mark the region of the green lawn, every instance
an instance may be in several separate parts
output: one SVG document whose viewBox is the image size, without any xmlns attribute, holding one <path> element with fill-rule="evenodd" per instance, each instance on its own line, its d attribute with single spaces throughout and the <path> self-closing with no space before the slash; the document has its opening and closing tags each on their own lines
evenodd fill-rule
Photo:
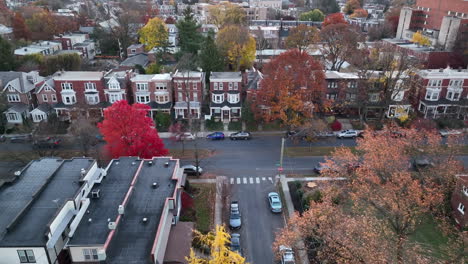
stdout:
<svg viewBox="0 0 468 264">
<path fill-rule="evenodd" d="M 410 240 L 411 242 L 415 242 L 421 245 L 424 250 L 430 252 L 430 254 L 444 261 L 443 247 L 447 245 L 448 239 L 442 232 L 438 227 L 434 219 L 429 215 L 423 222 L 416 230 L 414 234 L 411 235 Z"/>
<path fill-rule="evenodd" d="M 213 229 L 214 209 L 214 204 L 216 192 L 216 184 L 191 184 L 192 188 L 197 190 L 194 196 L 195 222 L 195 228 L 201 232 L 206 233 Z"/>
</svg>

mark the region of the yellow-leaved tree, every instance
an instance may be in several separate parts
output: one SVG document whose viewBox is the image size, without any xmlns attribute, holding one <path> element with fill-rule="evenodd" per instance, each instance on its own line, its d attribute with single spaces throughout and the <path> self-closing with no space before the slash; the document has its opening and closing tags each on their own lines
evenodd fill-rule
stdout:
<svg viewBox="0 0 468 264">
<path fill-rule="evenodd" d="M 149 20 L 145 26 L 139 30 L 140 39 L 140 43 L 145 44 L 146 50 L 150 50 L 156 47 L 164 47 L 168 46 L 168 30 L 163 20 L 156 17 Z"/>
<path fill-rule="evenodd" d="M 210 257 L 201 257 L 196 255 L 193 249 L 191 249 L 190 256 L 185 257 L 189 264 L 224 264 L 228 263 L 233 264 L 245 264 L 245 258 L 244 258 L 236 252 L 230 250 L 229 246 L 230 240 L 230 235 L 225 230 L 224 226 L 216 226 L 215 232 L 210 232 L 206 234 L 203 234 L 195 230 L 195 235 L 199 242 L 210 249 Z"/>
<path fill-rule="evenodd" d="M 253 62 L 255 59 L 256 46 L 256 42 L 254 38 L 249 34 L 247 28 L 241 26 L 235 25 L 229 25 L 222 28 L 217 34 L 216 43 L 218 47 L 223 54 L 227 59 L 233 71 L 238 71 L 242 68 L 247 68 L 251 67 Z"/>
<path fill-rule="evenodd" d="M 419 44 L 417 45 L 427 46 L 431 45 L 430 39 L 426 37 L 419 31 L 417 31 L 417 32 L 413 34 L 412 41 L 413 42 Z"/>
</svg>

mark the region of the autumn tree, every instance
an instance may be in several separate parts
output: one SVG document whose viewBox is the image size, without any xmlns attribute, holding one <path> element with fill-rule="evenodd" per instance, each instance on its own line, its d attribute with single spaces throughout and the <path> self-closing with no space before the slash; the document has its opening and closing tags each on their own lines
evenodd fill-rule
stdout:
<svg viewBox="0 0 468 264">
<path fill-rule="evenodd" d="M 310 45 L 318 41 L 318 32 L 316 28 L 311 26 L 303 25 L 305 24 L 301 24 L 296 27 L 290 30 L 290 32 L 286 40 L 286 46 L 289 48 L 295 48 L 299 49 L 299 51 L 307 50 Z"/>
<path fill-rule="evenodd" d="M 143 158 L 151 158 L 155 156 L 164 156 L 168 154 L 163 142 L 160 138 L 151 118 L 147 116 L 147 112 L 150 110 L 149 106 L 142 104 L 134 104 L 130 106 L 125 100 L 120 100 L 104 110 L 104 120 L 97 125 L 106 142 L 106 147 L 113 158 L 117 158 L 121 156 L 137 156 Z"/>
<path fill-rule="evenodd" d="M 322 24 L 322 28 L 323 28 L 331 24 L 348 24 L 344 18 L 343 14 L 341 13 L 334 13 L 326 16 Z"/>
<path fill-rule="evenodd" d="M 315 21 L 319 22 L 324 20 L 325 16 L 319 9 L 315 9 L 310 11 L 302 13 L 299 18 L 302 21 Z"/>
<path fill-rule="evenodd" d="M 15 56 L 14 58 L 13 48 L 11 44 L 0 36 L 0 59 L 1 57 L 0 64 L 0 71 L 10 71 L 15 69 L 16 63 Z"/>
<path fill-rule="evenodd" d="M 179 31 L 179 41 L 180 51 L 183 53 L 188 53 L 197 54 L 201 47 L 203 41 L 203 37 L 199 30 L 201 26 L 197 22 L 194 17 L 193 11 L 189 6 L 184 10 L 183 15 L 184 15 L 183 19 L 179 20 L 176 25 Z"/>
<path fill-rule="evenodd" d="M 269 122 L 279 120 L 285 125 L 289 127 L 296 127 L 301 125 L 308 121 L 312 117 L 314 110 L 320 103 L 323 92 L 324 73 L 321 64 L 305 52 L 294 49 L 283 53 L 264 66 L 264 73 L 265 78 L 261 81 L 261 88 L 257 94 L 257 103 L 254 107 L 257 119 Z"/>
<path fill-rule="evenodd" d="M 349 15 L 353 14 L 354 13 L 356 9 L 360 9 L 361 8 L 361 4 L 360 4 L 359 0 L 348 0 L 345 5 L 343 12 Z"/>
<path fill-rule="evenodd" d="M 422 244 L 412 237 L 417 229 L 423 226 L 425 219 L 450 216 L 444 207 L 450 200 L 450 191 L 454 186 L 454 175 L 460 171 L 461 167 L 455 156 L 458 152 L 455 142 L 449 143 L 449 148 L 440 148 L 441 137 L 434 133 L 422 134 L 415 130 L 404 130 L 406 137 L 392 138 L 392 131 L 386 130 L 378 134 L 366 130 L 364 139 L 359 139 L 355 153 L 348 148 L 338 148 L 326 162 L 330 169 L 327 173 L 330 177 L 345 177 L 346 181 L 333 181 L 321 190 L 322 196 L 320 201 L 311 203 L 310 209 L 301 216 L 295 215 L 276 238 L 274 249 L 278 245 L 286 243 L 294 247 L 297 241 L 304 241 L 306 249 L 316 260 L 337 263 L 442 263 L 439 259 Z M 416 158 L 429 158 L 433 165 L 416 171 L 412 165 Z M 450 237 L 459 235 L 452 230 Z M 448 246 L 445 250 L 452 251 L 452 247 Z M 451 230 L 451 225 L 445 226 Z"/>
<path fill-rule="evenodd" d="M 320 37 L 322 44 L 321 51 L 323 55 L 328 61 L 330 65 L 330 70 L 339 71 L 345 61 L 357 51 L 358 47 L 358 42 L 362 41 L 363 36 L 352 27 L 350 25 L 341 23 L 335 24 L 330 24 L 322 28 L 320 33 Z"/>
<path fill-rule="evenodd" d="M 238 253 L 230 250 L 229 245 L 231 236 L 230 235 L 223 226 L 216 226 L 215 232 L 210 232 L 207 234 L 203 234 L 198 231 L 195 231 L 195 240 L 201 245 L 209 248 L 210 253 L 208 257 L 204 257 L 198 256 L 192 248 L 189 255 L 185 258 L 189 264 L 223 264 L 227 263 L 238 264 L 245 264 L 245 259 Z"/>
<path fill-rule="evenodd" d="M 256 49 L 256 44 L 255 40 L 248 32 L 247 28 L 236 25 L 228 25 L 220 30 L 217 35 L 216 39 L 216 43 L 221 52 L 229 63 L 233 71 L 238 71 L 242 68 L 244 69 L 250 67 L 255 59 Z"/>
<path fill-rule="evenodd" d="M 23 17 L 20 12 L 16 12 L 13 17 L 12 16 L 11 22 L 13 29 L 13 34 L 16 40 L 24 39 L 25 40 L 29 40 L 31 37 L 31 33 L 27 26 Z"/>
<path fill-rule="evenodd" d="M 57 32 L 58 25 L 55 21 L 51 13 L 45 9 L 41 11 L 33 14 L 32 17 L 26 20 L 26 23 L 31 32 L 31 36 L 33 40 L 50 40 Z"/>
<path fill-rule="evenodd" d="M 223 2 L 223 3 L 209 7 L 210 21 L 213 24 L 219 29 L 226 25 L 241 25 L 239 26 L 245 25 L 247 21 L 246 14 L 245 10 L 241 7 L 228 2 Z"/>
<path fill-rule="evenodd" d="M 156 17 L 149 20 L 145 26 L 139 30 L 140 38 L 140 42 L 146 45 L 145 46 L 146 50 L 150 50 L 156 47 L 164 47 L 168 45 L 168 30 L 164 22 L 159 18 Z"/>
<path fill-rule="evenodd" d="M 355 10 L 354 10 L 353 14 L 349 17 L 354 18 L 367 18 L 368 16 L 368 12 L 364 9 L 360 8 Z"/>
<path fill-rule="evenodd" d="M 431 45 L 431 41 L 426 37 L 419 31 L 415 32 L 417 33 L 414 33 L 411 41 L 419 46 L 419 45 L 424 46 L 429 46 Z"/>
</svg>

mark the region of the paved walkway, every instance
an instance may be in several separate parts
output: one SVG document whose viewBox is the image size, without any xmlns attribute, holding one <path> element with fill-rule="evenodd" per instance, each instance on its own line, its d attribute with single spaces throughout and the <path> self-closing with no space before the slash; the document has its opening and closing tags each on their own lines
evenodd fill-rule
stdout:
<svg viewBox="0 0 468 264">
<path fill-rule="evenodd" d="M 286 182 L 297 181 L 324 181 L 341 180 L 346 180 L 346 178 L 342 177 L 337 178 L 329 177 L 300 177 L 296 178 L 285 178 L 286 180 Z"/>
</svg>

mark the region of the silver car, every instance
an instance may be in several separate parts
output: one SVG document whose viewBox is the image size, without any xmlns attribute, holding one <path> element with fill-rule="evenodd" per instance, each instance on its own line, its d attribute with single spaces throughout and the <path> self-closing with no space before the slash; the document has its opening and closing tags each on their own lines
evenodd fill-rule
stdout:
<svg viewBox="0 0 468 264">
<path fill-rule="evenodd" d="M 242 221 L 241 220 L 241 216 L 239 208 L 239 205 L 237 201 L 232 201 L 231 203 L 229 223 L 229 227 L 232 229 L 237 229 L 241 228 Z"/>
<path fill-rule="evenodd" d="M 268 200 L 270 207 L 271 211 L 274 213 L 281 213 L 282 211 L 282 205 L 280 197 L 278 193 L 274 192 L 270 192 L 268 195 Z"/>
</svg>

